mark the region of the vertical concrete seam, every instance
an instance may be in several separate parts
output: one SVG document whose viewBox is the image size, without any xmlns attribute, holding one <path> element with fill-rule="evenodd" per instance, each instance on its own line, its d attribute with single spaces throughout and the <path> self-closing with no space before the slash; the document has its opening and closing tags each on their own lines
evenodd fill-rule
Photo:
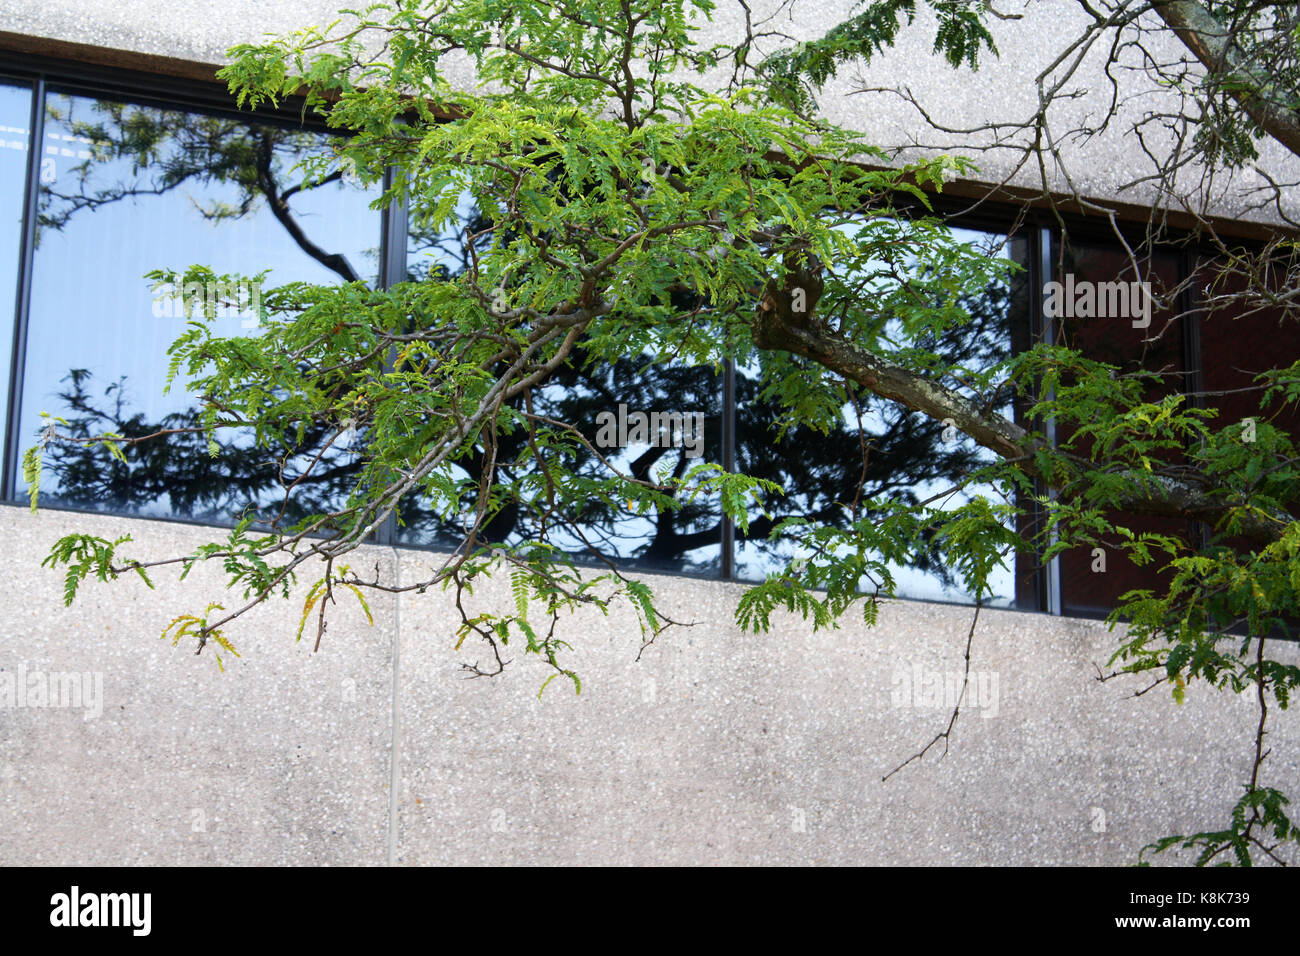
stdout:
<svg viewBox="0 0 1300 956">
<path fill-rule="evenodd" d="M 401 627 L 400 606 L 401 597 L 399 589 L 394 591 L 392 654 L 392 695 L 390 711 L 390 761 L 387 848 L 386 860 L 389 867 L 396 865 L 398 825 L 398 790 L 400 782 L 400 646 Z M 400 589 L 401 580 L 400 569 L 400 554 L 395 543 L 392 548 L 394 561 L 394 587 Z"/>
</svg>

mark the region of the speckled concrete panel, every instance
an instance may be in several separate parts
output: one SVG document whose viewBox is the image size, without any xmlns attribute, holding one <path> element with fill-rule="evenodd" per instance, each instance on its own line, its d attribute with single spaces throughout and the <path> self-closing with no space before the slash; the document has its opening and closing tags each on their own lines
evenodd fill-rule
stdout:
<svg viewBox="0 0 1300 956">
<path fill-rule="evenodd" d="M 683 578 L 650 577 L 668 614 L 692 625 L 668 631 L 636 661 L 639 639 L 630 609 L 576 614 L 561 625 L 576 646 L 569 660 L 585 680 L 581 697 L 558 680 L 538 699 L 546 668 L 512 648 L 514 662 L 500 679 L 465 680 L 459 663 L 477 656 L 472 645 L 454 653 L 456 617 L 445 593 L 377 598 L 373 629 L 352 606 L 341 606 L 319 656 L 293 641 L 298 604 L 278 604 L 258 612 L 233 632 L 245 657 L 219 675 L 213 662 L 157 639 L 164 622 L 221 594 L 220 576 L 198 572 L 179 592 L 158 574 L 159 593 L 131 581 L 89 586 L 72 610 L 62 609 L 59 575 L 35 568 L 52 540 L 71 530 L 136 536 L 140 554 L 183 553 L 205 538 L 199 527 L 4 507 L 0 515 L 10 579 L 31 582 L 0 610 L 0 666 L 5 672 L 90 673 L 102 676 L 101 714 L 86 720 L 88 706 L 0 708 L 0 861 L 30 863 L 383 863 L 388 850 L 392 637 L 400 623 L 400 777 L 395 855 L 400 863 L 1126 863 L 1154 835 L 1222 821 L 1246 772 L 1254 713 L 1249 701 L 1195 688 L 1182 708 L 1159 691 L 1134 700 L 1132 683 L 1095 681 L 1115 638 L 1097 623 L 985 610 L 975 633 L 972 691 L 945 758 L 932 754 L 884 782 L 880 779 L 946 725 L 945 686 L 958 679 L 971 610 L 909 601 L 889 604 L 875 630 L 850 621 L 840 630 L 815 634 L 799 620 L 778 619 L 768 635 L 743 635 L 732 621 L 741 586 Z M 1293 791 L 1300 785 L 1295 714 L 1275 714 L 1267 778 Z M 471 606 L 497 608 L 510 604 L 504 580 L 482 585 Z M 356 563 L 391 579 L 391 550 L 367 548 Z M 428 571 L 429 554 L 405 552 L 401 580 L 410 584 Z"/>
<path fill-rule="evenodd" d="M 38 567 L 51 542 L 70 531 L 135 538 L 124 553 L 151 557 L 185 554 L 206 539 L 204 529 L 185 525 L 53 512 L 30 515 L 24 508 L 0 507 L 0 536 L 12 596 L 0 606 L 0 672 L 95 674 L 102 678 L 102 715 L 82 707 L 0 706 L 0 862 L 31 864 L 377 864 L 386 859 L 391 688 L 391 601 L 374 601 L 375 627 L 369 627 L 356 605 L 340 601 L 319 654 L 312 654 L 312 639 L 294 642 L 301 600 L 255 611 L 228 633 L 243 659 L 226 658 L 222 675 L 209 648 L 199 656 L 158 636 L 170 618 L 217 600 L 233 610 L 242 595 L 226 592 L 219 568 L 197 569 L 178 590 L 174 573 L 155 571 L 156 592 L 135 581 L 87 585 L 71 609 L 62 607 L 60 574 Z M 369 550 L 356 566 L 391 568 L 391 551 Z"/>
<path fill-rule="evenodd" d="M 1177 828 L 1220 824 L 1247 773 L 1254 710 L 1248 701 L 1198 689 L 1181 708 L 1160 692 L 1133 699 L 1134 681 L 1097 683 L 1095 663 L 1104 666 L 1115 639 L 1099 624 L 1023 613 L 984 611 L 977 628 L 971 665 L 984 693 L 963 710 L 946 758 L 935 752 L 884 782 L 881 778 L 946 726 L 949 711 L 933 687 L 960 674 L 971 609 L 911 602 L 889 604 L 875 630 L 850 621 L 842 630 L 815 634 L 799 620 L 784 618 L 766 635 L 743 635 L 732 621 L 740 586 L 670 577 L 650 578 L 670 615 L 694 626 L 668 631 L 636 661 L 639 636 L 629 615 L 579 614 L 562 625 L 577 647 L 570 660 L 585 680 L 581 697 L 557 681 L 537 700 L 546 667 L 520 653 L 502 678 L 463 680 L 447 650 L 455 641 L 452 614 L 442 598 L 402 602 L 402 714 L 399 861 L 407 863 L 702 863 L 1003 864 L 1131 863 L 1144 843 Z M 1292 714 L 1279 714 L 1268 771 L 1276 782 L 1296 788 L 1298 723 Z M 476 608 L 509 604 L 500 582 L 478 592 Z M 403 580 L 425 573 L 417 556 L 407 557 Z"/>
</svg>

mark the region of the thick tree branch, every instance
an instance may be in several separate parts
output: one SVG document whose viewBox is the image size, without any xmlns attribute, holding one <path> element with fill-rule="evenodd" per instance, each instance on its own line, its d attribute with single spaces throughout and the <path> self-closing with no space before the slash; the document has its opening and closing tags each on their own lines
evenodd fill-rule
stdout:
<svg viewBox="0 0 1300 956">
<path fill-rule="evenodd" d="M 1224 84 L 1225 89 L 1258 125 L 1294 154 L 1300 157 L 1300 117 L 1296 111 L 1269 100 L 1259 91 L 1268 85 L 1266 66 L 1247 63 L 1235 47 L 1229 28 L 1220 23 L 1202 4 L 1193 0 L 1172 0 L 1155 4 L 1155 11 L 1214 77 Z"/>
<path fill-rule="evenodd" d="M 767 350 L 783 350 L 809 359 L 883 397 L 939 421 L 951 420 L 955 427 L 986 448 L 1013 462 L 1021 471 L 1061 490 L 1058 481 L 1040 471 L 1032 454 L 1050 447 L 1011 420 L 983 409 L 960 394 L 917 373 L 888 361 L 814 322 L 795 322 L 781 316 L 779 309 L 761 309 L 753 333 L 756 347 Z M 1229 513 L 1236 503 L 1193 481 L 1146 473 L 1135 480 L 1131 496 L 1115 505 L 1119 510 L 1153 516 L 1199 520 L 1215 524 Z M 1290 519 L 1282 516 L 1247 518 L 1240 533 L 1259 545 L 1276 541 Z"/>
</svg>

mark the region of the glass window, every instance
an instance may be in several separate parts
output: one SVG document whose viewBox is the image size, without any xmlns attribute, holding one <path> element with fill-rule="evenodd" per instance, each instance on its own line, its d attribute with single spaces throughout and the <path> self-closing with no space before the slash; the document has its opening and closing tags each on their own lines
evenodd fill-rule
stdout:
<svg viewBox="0 0 1300 956">
<path fill-rule="evenodd" d="M 1198 270 L 1199 332 L 1202 361 L 1201 387 L 1205 393 L 1204 405 L 1218 410 L 1218 416 L 1211 423 L 1211 428 L 1220 429 L 1243 422 L 1248 417 L 1260 418 L 1263 385 L 1255 379 L 1265 370 L 1286 368 L 1300 359 L 1300 339 L 1296 327 L 1296 309 L 1264 301 L 1264 297 L 1253 291 L 1239 268 L 1225 267 L 1221 262 L 1204 261 Z M 1300 440 L 1300 410 L 1272 402 L 1264 413 L 1273 425 Z M 1285 299 L 1285 280 L 1291 273 L 1284 261 L 1278 269 L 1268 271 L 1280 299 Z"/>
<path fill-rule="evenodd" d="M 583 444 L 562 429 L 539 422 L 537 428 L 554 440 L 533 443 L 550 459 L 564 446 L 565 466 L 580 482 L 607 479 L 615 472 L 640 480 L 681 479 L 696 463 L 721 463 L 722 375 L 715 368 L 656 362 L 648 355 L 611 364 L 586 362 L 577 354 L 531 397 L 533 416 L 572 424 L 587 442 Z M 496 481 L 511 488 L 514 498 L 479 530 L 486 541 L 513 543 L 546 535 L 548 542 L 579 561 L 612 561 L 625 568 L 717 576 L 721 568 L 722 515 L 719 501 L 706 495 L 664 503 L 649 513 L 638 513 L 625 501 L 590 495 L 573 507 L 552 510 L 550 502 L 540 507 L 545 493 L 527 436 L 521 431 L 498 436 Z M 471 262 L 463 236 L 484 233 L 488 225 L 467 195 L 458 211 L 458 222 L 440 232 L 421 226 L 419 213 L 413 216 L 407 255 L 408 281 L 458 276 Z M 456 514 L 437 514 L 423 496 L 411 496 L 401 505 L 398 541 L 408 545 L 445 548 L 459 545 L 474 514 L 474 487 L 488 458 L 480 444 L 473 455 L 450 469 L 453 479 L 469 482 L 467 495 Z"/>
<path fill-rule="evenodd" d="M 539 414 L 575 424 L 611 467 L 638 480 L 663 483 L 684 478 L 691 467 L 704 462 L 721 464 L 722 376 L 710 368 L 656 363 L 647 356 L 592 368 L 566 367 L 541 397 Z M 646 514 L 634 513 L 623 501 L 590 499 L 573 517 L 573 526 L 556 543 L 577 555 L 591 547 L 599 554 L 633 568 L 717 576 L 721 567 L 722 514 L 717 498 L 703 495 L 690 501 L 680 497 Z M 578 455 L 575 470 L 592 477 L 609 474 L 608 467 L 589 452 Z"/>
<path fill-rule="evenodd" d="M 1060 341 L 1088 358 L 1116 366 L 1118 376 L 1144 371 L 1161 373 L 1162 381 L 1146 389 L 1147 402 L 1186 390 L 1186 371 L 1183 311 L 1180 305 L 1181 254 L 1173 250 L 1140 255 L 1135 263 L 1119 243 L 1072 243 L 1065 245 L 1060 266 L 1057 319 Z M 1152 562 L 1139 566 L 1130 559 L 1116 536 L 1101 541 L 1102 555 L 1095 554 L 1093 548 L 1075 548 L 1060 555 L 1060 572 L 1063 612 L 1075 616 L 1105 616 L 1119 601 L 1120 595 L 1132 589 L 1163 587 L 1169 579 L 1158 570 L 1169 557 L 1157 551 Z M 1180 538 L 1190 546 L 1198 539 L 1193 522 L 1114 512 L 1109 519 L 1137 534 L 1154 533 Z M 1063 445 L 1071 440 L 1072 428 L 1064 422 L 1057 429 L 1058 442 Z M 1088 443 L 1078 442 L 1073 450 L 1087 455 Z"/>
<path fill-rule="evenodd" d="M 13 325 L 17 301 L 17 282 L 20 262 L 25 188 L 28 167 L 29 129 L 33 93 L 30 87 L 0 80 L 0 424 L 0 429 L 7 426 L 10 377 L 14 334 Z"/>
<path fill-rule="evenodd" d="M 41 411 L 68 420 L 67 432 L 87 437 L 113 430 L 132 437 L 196 423 L 194 401 L 178 383 L 164 396 L 167 348 L 183 329 L 183 308 L 174 296 L 159 297 L 145 274 L 158 268 L 185 272 L 192 265 L 210 266 L 216 274 L 254 275 L 269 269 L 266 288 L 289 282 L 377 281 L 380 213 L 367 207 L 377 194 L 343 175 L 309 181 L 297 165 L 308 158 L 332 155 L 330 134 L 216 115 L 54 92 L 47 97 L 29 327 L 21 410 L 23 450 L 41 434 Z M 50 446 L 42 479 L 42 498 L 47 504 L 224 522 L 245 506 L 278 504 L 322 434 L 310 433 L 300 449 L 257 449 L 243 436 L 227 436 L 216 461 L 207 456 L 204 438 L 184 433 L 129 449 L 127 466 L 116 462 L 103 449 L 60 444 Z M 301 497 L 290 518 L 346 493 L 354 467 L 346 450 L 328 455 L 298 487 Z M 215 335 L 258 335 L 254 289 L 249 286 L 212 326 Z"/>
<path fill-rule="evenodd" d="M 592 369 L 569 365 L 532 394 L 532 415 L 573 425 L 588 444 L 576 443 L 566 430 L 539 423 L 537 446 L 545 460 L 554 460 L 563 444 L 564 466 L 579 482 L 607 480 L 614 471 L 641 481 L 680 479 L 697 463 L 721 461 L 721 377 L 710 368 L 668 366 L 626 360 Z M 675 505 L 666 502 L 645 515 L 630 508 L 627 502 L 592 494 L 569 508 L 550 508 L 527 435 L 520 431 L 497 437 L 495 480 L 517 496 L 479 530 L 485 541 L 511 543 L 536 539 L 544 530 L 549 543 L 580 561 L 610 560 L 625 568 L 716 576 L 721 566 L 721 509 L 715 497 L 702 495 Z M 460 543 L 474 514 L 474 484 L 488 461 L 482 446 L 451 470 L 455 480 L 471 480 L 461 507 L 455 514 L 437 513 L 418 495 L 403 502 L 398 540 L 407 545 L 453 548 Z"/>
<path fill-rule="evenodd" d="M 1283 257 L 1261 272 L 1270 286 L 1261 296 L 1257 276 L 1249 280 L 1242 273 L 1242 264 L 1215 259 L 1202 260 L 1198 265 L 1194 293 L 1198 302 L 1202 404 L 1218 413 L 1207 425 L 1214 430 L 1241 429 L 1248 418 L 1290 434 L 1293 444 L 1300 444 L 1300 409 L 1275 399 L 1263 407 L 1264 386 L 1256 377 L 1270 369 L 1285 369 L 1300 360 L 1300 337 L 1296 330 L 1296 310 L 1286 304 L 1286 283 L 1291 274 L 1291 264 Z M 1257 546 L 1239 537 L 1223 535 L 1219 543 L 1245 552 Z M 1300 502 L 1286 502 L 1293 515 L 1300 514 Z M 1268 292 L 1278 297 L 1270 302 Z"/>
<path fill-rule="evenodd" d="M 760 581 L 800 553 L 790 535 L 770 536 L 776 525 L 788 518 L 808 518 L 840 528 L 848 522 L 848 504 L 856 500 L 913 505 L 932 499 L 931 507 L 951 510 L 978 495 L 997 505 L 1006 503 L 994 487 L 970 484 L 953 494 L 944 494 L 969 472 L 995 460 L 996 456 L 959 433 L 945 431 L 944 425 L 859 388 L 845 397 L 840 425 L 824 435 L 799 426 L 781 435 L 773 425 L 780 417 L 775 401 L 765 400 L 758 367 L 737 373 L 737 469 L 779 483 L 786 493 L 766 501 L 771 518 L 754 513 L 747 533 L 737 529 L 736 573 L 741 580 Z M 885 337 L 892 349 L 903 350 L 915 345 L 943 355 L 948 371 L 945 383 L 962 390 L 962 369 L 978 373 L 1008 359 L 1015 349 L 1026 347 L 1030 325 L 1027 273 L 1022 270 L 959 303 L 972 320 L 919 343 L 909 339 L 896 318 L 885 318 Z M 974 600 L 933 546 L 916 547 L 908 562 L 888 562 L 898 598 L 967 602 Z M 1033 560 L 1010 554 L 991 582 L 996 596 L 986 602 L 994 606 L 1036 606 Z M 1030 253 L 1025 239 L 953 227 L 952 236 L 984 253 L 1027 265 Z M 896 275 L 917 274 L 915 261 L 892 263 Z M 1003 416 L 1017 414 L 1008 400 L 994 406 Z M 865 590 L 875 590 L 876 581 L 863 581 Z"/>
</svg>

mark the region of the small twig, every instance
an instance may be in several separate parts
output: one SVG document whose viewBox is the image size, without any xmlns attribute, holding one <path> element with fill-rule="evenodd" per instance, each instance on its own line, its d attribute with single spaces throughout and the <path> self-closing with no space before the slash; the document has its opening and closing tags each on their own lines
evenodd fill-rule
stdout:
<svg viewBox="0 0 1300 956">
<path fill-rule="evenodd" d="M 962 687 L 946 728 L 927 743 L 922 749 L 915 753 L 882 777 L 882 782 L 885 782 L 912 762 L 920 759 L 940 741 L 944 741 L 944 751 L 940 759 L 947 755 L 949 741 L 960 711 L 961 704 L 964 699 L 969 681 L 971 651 L 974 633 L 982 605 L 982 597 L 976 599 L 974 612 L 968 633 L 964 658 L 964 670 Z"/>
</svg>

